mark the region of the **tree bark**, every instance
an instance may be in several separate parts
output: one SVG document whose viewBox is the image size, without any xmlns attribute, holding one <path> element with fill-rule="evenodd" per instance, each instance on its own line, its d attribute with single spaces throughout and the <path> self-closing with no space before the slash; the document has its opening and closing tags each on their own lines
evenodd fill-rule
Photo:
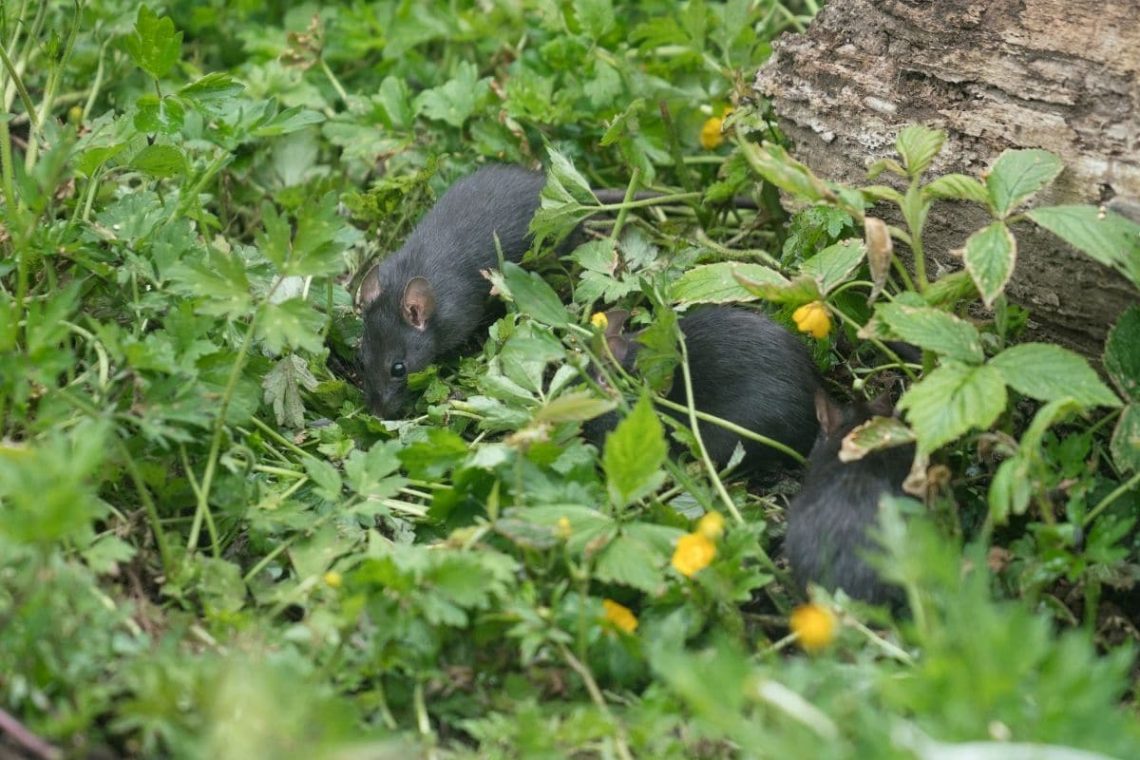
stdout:
<svg viewBox="0 0 1140 760">
<path fill-rule="evenodd" d="M 865 166 L 875 159 L 892 155 L 896 132 L 907 124 L 920 123 L 946 130 L 949 139 L 932 173 L 960 172 L 977 175 L 1006 148 L 1043 148 L 1059 155 L 1067 167 L 1055 183 L 1035 200 L 1038 205 L 1069 203 L 1103 204 L 1140 222 L 1140 5 L 1134 0 L 836 0 L 822 10 L 805 35 L 785 35 L 775 42 L 773 56 L 757 75 L 755 90 L 771 99 L 798 157 L 824 177 L 855 185 L 865 180 Z M 1106 331 L 1123 309 L 1137 300 L 1137 291 L 1122 277 L 1027 223 L 1014 229 L 1019 243 L 1017 267 L 1006 293 L 1031 311 L 1030 332 L 1099 357 Z M 961 261 L 951 252 L 988 221 L 987 212 L 976 205 L 942 202 L 933 207 L 923 240 L 935 272 L 961 268 Z"/>
</svg>

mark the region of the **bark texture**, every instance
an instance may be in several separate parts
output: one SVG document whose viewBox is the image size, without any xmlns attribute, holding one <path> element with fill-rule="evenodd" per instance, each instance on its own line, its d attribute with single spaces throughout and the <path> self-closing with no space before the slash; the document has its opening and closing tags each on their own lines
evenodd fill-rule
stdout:
<svg viewBox="0 0 1140 760">
<path fill-rule="evenodd" d="M 1037 204 L 1082 203 L 1104 204 L 1140 222 L 1140 3 L 1135 0 L 835 0 L 822 10 L 805 35 L 785 35 L 775 42 L 773 56 L 757 75 L 755 90 L 772 99 L 799 158 L 825 177 L 855 184 L 865 181 L 865 166 L 874 159 L 891 155 L 897 130 L 912 122 L 947 130 L 949 140 L 932 172 L 980 173 L 1005 148 L 1044 148 L 1059 155 L 1067 167 L 1052 187 L 1037 197 Z M 1031 332 L 1099 357 L 1107 328 L 1138 293 L 1125 279 L 1027 223 L 1015 229 L 1019 244 L 1017 267 L 1007 294 L 1031 310 Z M 986 211 L 971 205 L 945 202 L 934 205 L 924 238 L 933 272 L 961 268 L 951 251 L 962 246 L 968 234 L 987 223 Z"/>
</svg>

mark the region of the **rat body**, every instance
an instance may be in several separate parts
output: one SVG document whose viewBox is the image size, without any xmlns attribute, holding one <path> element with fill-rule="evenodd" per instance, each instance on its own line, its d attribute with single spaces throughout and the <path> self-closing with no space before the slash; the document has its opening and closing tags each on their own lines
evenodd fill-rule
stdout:
<svg viewBox="0 0 1140 760">
<path fill-rule="evenodd" d="M 818 426 L 813 409 L 813 397 L 819 385 L 817 370 L 803 342 L 759 311 L 723 306 L 709 306 L 693 310 L 680 319 L 679 326 L 686 340 L 695 409 L 721 418 L 785 444 L 806 455 L 816 437 Z M 766 445 L 746 439 L 718 425 L 701 420 L 698 426 L 707 452 L 717 465 L 727 464 L 738 442 L 744 443 L 744 469 L 763 472 L 791 463 L 789 457 Z M 620 331 L 627 313 L 612 312 L 606 338 L 612 353 L 631 372 L 640 344 Z M 586 438 L 600 447 L 605 434 L 617 424 L 617 415 L 609 413 L 585 425 Z M 681 368 L 677 369 L 667 398 L 682 405 L 687 401 Z M 676 419 L 688 422 L 686 413 L 669 411 Z"/>
<path fill-rule="evenodd" d="M 397 415 L 408 405 L 407 375 L 420 370 L 463 345 L 488 316 L 490 285 L 480 272 L 498 266 L 496 236 L 506 260 L 518 262 L 530 247 L 529 223 L 539 206 L 546 175 L 515 166 L 490 164 L 455 182 L 421 220 L 401 248 L 367 273 L 358 296 L 363 307 L 363 335 L 360 354 L 367 403 L 376 415 L 387 418 Z"/>
<path fill-rule="evenodd" d="M 898 601 L 898 589 L 884 583 L 864 557 L 877 549 L 870 532 L 878 525 L 879 500 L 884 495 L 904 496 L 902 485 L 909 472 L 914 453 L 913 444 L 874 451 L 855 461 L 841 462 L 839 453 L 844 437 L 855 428 L 876 416 L 890 415 L 889 398 L 883 397 L 870 404 L 857 404 L 843 410 L 821 391 L 814 400 L 820 427 L 819 438 L 811 453 L 801 491 L 789 505 L 785 551 L 797 582 L 803 587 L 810 581 L 832 590 L 840 587 L 851 597 L 877 604 Z"/>
</svg>

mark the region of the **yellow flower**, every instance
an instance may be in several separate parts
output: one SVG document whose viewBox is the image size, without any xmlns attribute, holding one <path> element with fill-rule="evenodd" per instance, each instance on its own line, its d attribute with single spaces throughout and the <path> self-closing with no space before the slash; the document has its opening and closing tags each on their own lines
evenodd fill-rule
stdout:
<svg viewBox="0 0 1140 760">
<path fill-rule="evenodd" d="M 687 577 L 690 577 L 710 564 L 716 555 L 716 547 L 712 540 L 701 533 L 692 533 L 681 537 L 678 541 L 671 563 L 676 570 Z"/>
<path fill-rule="evenodd" d="M 638 619 L 630 609 L 619 603 L 610 599 L 603 599 L 604 617 L 605 621 L 609 623 L 618 629 L 628 634 L 633 634 L 636 630 L 639 624 Z"/>
<path fill-rule="evenodd" d="M 572 530 L 570 521 L 565 517 L 560 517 L 557 522 L 556 527 L 556 534 L 561 540 L 566 540 L 571 536 Z"/>
<path fill-rule="evenodd" d="M 724 137 L 722 133 L 723 117 L 711 117 L 705 121 L 700 131 L 699 141 L 703 148 L 707 150 L 713 150 L 723 143 Z"/>
<path fill-rule="evenodd" d="M 793 611 L 789 621 L 791 629 L 796 636 L 801 648 L 810 653 L 820 651 L 831 643 L 837 632 L 838 622 L 834 614 L 826 607 L 814 603 L 800 606 Z"/>
<path fill-rule="evenodd" d="M 591 324 L 596 328 L 604 331 L 608 326 L 608 318 L 605 312 L 595 312 L 590 319 Z"/>
<path fill-rule="evenodd" d="M 342 587 L 343 577 L 341 573 L 334 570 L 330 570 L 324 574 L 323 579 L 326 585 L 334 589 Z"/>
<path fill-rule="evenodd" d="M 815 301 L 798 307 L 793 314 L 793 319 L 798 329 L 802 332 L 807 333 L 818 339 L 826 337 L 831 329 L 831 318 L 827 308 L 823 302 Z"/>
<path fill-rule="evenodd" d="M 697 524 L 697 532 L 709 539 L 715 541 L 720 539 L 724 532 L 724 518 L 719 512 L 709 512 L 700 518 Z"/>
</svg>

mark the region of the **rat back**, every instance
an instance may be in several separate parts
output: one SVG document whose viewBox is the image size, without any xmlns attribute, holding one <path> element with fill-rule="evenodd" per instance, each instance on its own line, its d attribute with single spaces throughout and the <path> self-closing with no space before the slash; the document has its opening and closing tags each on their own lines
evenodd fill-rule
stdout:
<svg viewBox="0 0 1140 760">
<path fill-rule="evenodd" d="M 788 526 L 784 546 L 795 578 L 802 588 L 811 582 L 832 590 L 842 588 L 850 596 L 875 604 L 894 602 L 899 598 L 897 589 L 884 583 L 865 557 L 879 550 L 870 533 L 877 527 L 880 499 L 885 495 L 903 496 L 902 485 L 909 471 L 914 452 L 914 446 L 903 446 L 877 451 L 853 462 L 841 462 L 838 457 L 843 438 L 858 425 L 870 419 L 871 413 L 860 406 L 843 411 L 844 422 L 832 433 L 823 435 L 811 453 L 802 489 L 788 507 Z"/>
</svg>

